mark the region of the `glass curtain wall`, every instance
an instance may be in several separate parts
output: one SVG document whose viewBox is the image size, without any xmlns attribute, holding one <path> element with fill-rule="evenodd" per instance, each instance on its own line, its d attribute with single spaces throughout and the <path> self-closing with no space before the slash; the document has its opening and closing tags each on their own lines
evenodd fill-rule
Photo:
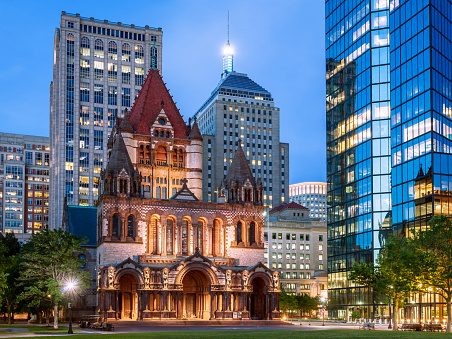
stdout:
<svg viewBox="0 0 452 339">
<path fill-rule="evenodd" d="M 388 317 L 383 307 L 377 307 L 371 293 L 364 287 L 356 286 L 347 279 L 348 273 L 355 262 L 374 262 L 391 226 L 390 143 L 389 25 L 389 0 L 326 0 L 326 51 L 327 125 L 328 242 L 329 313 L 330 317 L 351 320 L 352 316 L 361 318 Z"/>
</svg>

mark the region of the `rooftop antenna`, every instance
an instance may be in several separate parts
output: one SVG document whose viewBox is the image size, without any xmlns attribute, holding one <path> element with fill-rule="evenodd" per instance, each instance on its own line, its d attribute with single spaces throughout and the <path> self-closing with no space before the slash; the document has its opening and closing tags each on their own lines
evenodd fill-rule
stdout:
<svg viewBox="0 0 452 339">
<path fill-rule="evenodd" d="M 230 44 L 230 36 L 229 15 L 229 11 L 228 9 L 227 16 L 227 42 L 223 49 L 223 67 L 222 78 L 225 78 L 229 73 L 233 72 L 233 52 L 234 52 L 232 47 Z"/>
</svg>

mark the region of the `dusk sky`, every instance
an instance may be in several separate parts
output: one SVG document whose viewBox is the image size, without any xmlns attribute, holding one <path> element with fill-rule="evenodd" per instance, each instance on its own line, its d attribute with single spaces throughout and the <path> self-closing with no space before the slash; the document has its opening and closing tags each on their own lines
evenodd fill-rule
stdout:
<svg viewBox="0 0 452 339">
<path fill-rule="evenodd" d="M 290 144 L 290 182 L 311 181 L 325 181 L 325 127 L 324 0 L 296 0 L 214 1 L 210 0 L 172 1 L 148 1 L 9 1 L 0 3 L 2 17 L 0 84 L 0 118 L 0 132 L 49 135 L 49 85 L 52 78 L 53 40 L 55 28 L 59 26 L 61 10 L 83 16 L 142 26 L 162 27 L 163 31 L 163 77 L 185 119 L 193 115 L 210 94 L 220 80 L 222 47 L 226 41 L 227 11 L 230 10 L 230 39 L 235 51 L 235 71 L 246 73 L 255 81 L 272 93 L 275 103 L 281 110 L 281 140 Z"/>
</svg>

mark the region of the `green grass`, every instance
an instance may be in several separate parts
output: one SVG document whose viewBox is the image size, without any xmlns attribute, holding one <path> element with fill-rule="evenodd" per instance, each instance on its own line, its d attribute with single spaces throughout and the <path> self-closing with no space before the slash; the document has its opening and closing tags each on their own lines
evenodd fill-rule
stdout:
<svg viewBox="0 0 452 339">
<path fill-rule="evenodd" d="M 52 325 L 49 327 L 44 325 L 38 326 L 40 325 L 31 325 L 23 323 L 19 323 L 17 324 L 10 324 L 12 325 L 4 324 L 0 324 L 0 335 L 14 335 L 26 333 L 37 333 L 41 334 L 52 333 L 63 333 L 67 332 L 67 328 L 66 326 L 62 326 L 57 330 L 53 329 Z M 1 330 L 6 328 L 7 330 L 8 328 L 17 329 L 22 329 L 24 330 L 12 332 Z"/>
<path fill-rule="evenodd" d="M 285 330 L 238 330 L 200 331 L 185 331 L 128 333 L 108 334 L 103 331 L 101 337 L 97 334 L 77 335 L 76 338 L 86 339 L 89 338 L 100 338 L 104 339 L 111 338 L 115 339 L 140 338 L 161 339 L 159 338 L 172 339 L 188 338 L 195 339 L 213 338 L 218 339 L 224 338 L 231 339 L 246 339 L 250 338 L 263 339 L 267 338 L 290 339 L 296 338 L 309 339 L 326 339 L 331 338 L 335 339 L 384 338 L 408 338 L 412 339 L 447 338 L 452 338 L 452 334 L 438 333 L 414 332 L 367 331 L 359 330 L 318 330 L 307 331 Z M 53 338 L 51 336 L 40 338 Z"/>
</svg>

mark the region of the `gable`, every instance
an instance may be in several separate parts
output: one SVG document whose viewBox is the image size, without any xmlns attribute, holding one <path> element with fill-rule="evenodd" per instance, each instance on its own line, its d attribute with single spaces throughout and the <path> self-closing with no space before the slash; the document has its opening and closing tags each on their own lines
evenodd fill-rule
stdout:
<svg viewBox="0 0 452 339">
<path fill-rule="evenodd" d="M 153 125 L 157 119 L 163 108 L 165 114 L 173 128 L 175 138 L 187 139 L 187 126 L 173 100 L 158 70 L 150 70 L 142 87 L 134 103 L 130 114 L 129 121 L 136 133 L 141 134 L 148 135 Z"/>
</svg>

